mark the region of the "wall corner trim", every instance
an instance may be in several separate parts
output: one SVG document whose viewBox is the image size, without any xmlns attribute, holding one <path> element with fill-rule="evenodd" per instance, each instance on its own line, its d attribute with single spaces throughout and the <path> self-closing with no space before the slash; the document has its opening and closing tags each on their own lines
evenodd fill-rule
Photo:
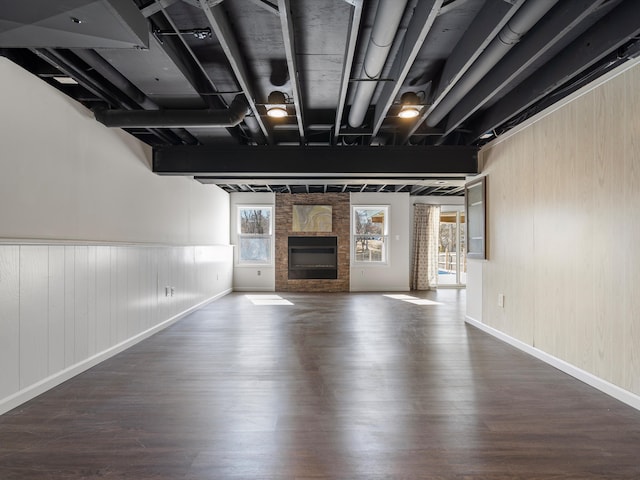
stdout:
<svg viewBox="0 0 640 480">
<path fill-rule="evenodd" d="M 518 349 L 583 382 L 620 401 L 640 411 L 640 396 L 606 381 L 569 363 L 510 336 L 467 315 L 465 318 L 466 323 L 473 326 Z"/>
<path fill-rule="evenodd" d="M 201 302 L 130 338 L 52 375 L 5 398 L 0 400 L 0 415 L 9 411 L 57 386 L 79 374 L 116 355 L 168 327 L 175 323 L 194 311 L 232 292 L 232 289 L 227 289 Z"/>
</svg>

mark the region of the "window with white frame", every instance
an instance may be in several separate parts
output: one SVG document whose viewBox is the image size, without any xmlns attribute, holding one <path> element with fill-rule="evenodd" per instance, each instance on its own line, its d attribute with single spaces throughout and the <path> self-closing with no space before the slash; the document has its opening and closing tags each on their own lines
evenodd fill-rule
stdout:
<svg viewBox="0 0 640 480">
<path fill-rule="evenodd" d="M 388 228 L 389 223 L 388 206 L 373 206 L 363 205 L 363 206 L 353 206 L 353 221 L 352 256 L 354 263 L 383 263 L 387 262 Z"/>
<path fill-rule="evenodd" d="M 272 206 L 238 206 L 238 262 L 244 264 L 272 264 Z"/>
</svg>

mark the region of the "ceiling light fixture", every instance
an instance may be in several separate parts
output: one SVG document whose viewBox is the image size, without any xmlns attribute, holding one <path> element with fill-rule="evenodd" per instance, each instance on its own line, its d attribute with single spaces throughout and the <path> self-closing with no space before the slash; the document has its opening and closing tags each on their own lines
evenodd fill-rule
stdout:
<svg viewBox="0 0 640 480">
<path fill-rule="evenodd" d="M 266 107 L 267 109 L 267 115 L 272 118 L 283 118 L 289 115 L 287 111 L 286 106 L 287 102 L 284 93 L 280 91 L 274 91 L 269 94 Z"/>
<path fill-rule="evenodd" d="M 399 113 L 398 112 L 398 117 L 405 119 L 416 118 L 420 114 L 420 110 L 422 106 L 418 97 L 418 95 L 413 92 L 405 92 L 401 97 L 401 109 Z"/>
</svg>

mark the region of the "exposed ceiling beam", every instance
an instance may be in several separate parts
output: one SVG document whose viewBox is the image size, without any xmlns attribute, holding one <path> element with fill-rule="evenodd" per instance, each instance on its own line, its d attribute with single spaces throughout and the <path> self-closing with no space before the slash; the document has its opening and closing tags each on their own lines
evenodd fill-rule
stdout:
<svg viewBox="0 0 640 480">
<path fill-rule="evenodd" d="M 474 142 L 482 133 L 492 130 L 540 100 L 584 71 L 640 34 L 640 23 L 638 19 L 638 0 L 626 0 L 619 5 L 538 70 L 535 75 L 522 82 L 516 89 L 506 95 L 497 103 L 485 112 L 483 116 L 470 127 L 472 132 L 469 138 Z"/>
<path fill-rule="evenodd" d="M 438 13 L 438 16 L 446 15 L 452 11 L 456 10 L 463 7 L 467 3 L 472 0 L 454 0 L 446 5 L 441 7 Z"/>
<path fill-rule="evenodd" d="M 374 120 L 372 138 L 376 136 L 382 125 L 391 106 L 399 92 L 437 16 L 443 0 L 419 0 L 415 8 L 399 51 L 393 62 L 389 75 L 392 80 L 384 83 L 382 91 L 375 107 Z"/>
<path fill-rule="evenodd" d="M 514 0 L 509 2 L 502 0 L 488 0 L 447 59 L 439 84 L 434 95 L 434 105 L 440 102 L 461 78 L 518 10 L 523 5 L 525 0 Z"/>
<path fill-rule="evenodd" d="M 255 96 L 246 65 L 238 44 L 222 6 L 218 5 L 213 7 L 208 6 L 207 0 L 198 0 L 204 13 L 214 32 L 223 50 L 239 84 L 244 93 L 250 108 L 258 124 L 269 144 L 273 143 L 272 133 L 262 119 L 255 103 Z"/>
<path fill-rule="evenodd" d="M 348 3 L 352 5 L 348 38 L 346 43 L 340 90 L 336 111 L 336 116 L 334 130 L 334 135 L 332 143 L 335 144 L 340 133 L 340 131 L 349 83 L 356 47 L 362 14 L 363 6 L 363 0 L 354 0 Z"/>
<path fill-rule="evenodd" d="M 448 117 L 443 136 L 448 135 L 470 116 L 506 87 L 529 67 L 540 58 L 601 5 L 604 0 L 574 0 L 570 2 L 562 2 L 554 14 L 542 19 L 541 23 L 524 37 L 522 41 L 499 63 L 453 108 Z"/>
<path fill-rule="evenodd" d="M 159 174 L 185 175 L 249 176 L 258 178 L 265 175 L 272 177 L 309 176 L 342 178 L 347 177 L 383 177 L 422 178 L 431 174 L 477 174 L 477 149 L 473 147 L 441 146 L 437 147 L 379 147 L 373 148 L 365 146 L 351 147 L 285 147 L 273 146 L 266 148 L 207 146 L 171 146 L 155 148 L 153 155 L 153 171 Z"/>
<path fill-rule="evenodd" d="M 165 8 L 167 8 L 181 0 L 156 0 L 155 2 L 145 7 L 140 10 L 143 16 L 147 18 L 157 13 Z"/>
<path fill-rule="evenodd" d="M 180 71 L 185 78 L 200 95 L 210 108 L 218 108 L 227 106 L 217 94 L 218 90 L 197 57 L 184 38 L 180 35 L 177 27 L 165 10 L 164 6 L 160 3 L 162 15 L 158 15 L 152 19 L 156 26 L 162 30 L 173 30 L 177 35 L 172 35 L 162 36 L 162 38 L 154 37 L 158 44 Z"/>
<path fill-rule="evenodd" d="M 501 0 L 487 0 L 487 1 L 448 58 L 446 62 L 437 88 L 433 96 L 430 107 L 423 112 L 403 136 L 401 143 L 405 143 L 412 134 L 417 130 L 427 117 L 443 100 L 450 91 L 463 77 L 467 71 L 526 0 L 515 0 L 508 2 Z"/>
<path fill-rule="evenodd" d="M 306 144 L 305 136 L 303 114 L 303 107 L 301 99 L 301 92 L 296 57 L 294 31 L 290 0 L 278 0 L 278 6 L 279 10 L 288 69 L 296 117 L 300 138 L 300 144 Z"/>
<path fill-rule="evenodd" d="M 266 10 L 271 13 L 276 14 L 274 15 L 279 15 L 279 6 L 272 3 L 266 0 L 248 0 L 252 3 Z"/>
<path fill-rule="evenodd" d="M 449 175 L 434 174 L 429 177 L 397 178 L 380 178 L 376 177 L 362 178 L 321 178 L 317 177 L 309 178 L 290 178 L 262 176 L 258 178 L 254 177 L 234 177 L 194 176 L 195 180 L 207 184 L 227 185 L 231 187 L 247 183 L 254 185 L 280 185 L 291 190 L 291 186 L 301 186 L 307 184 L 326 185 L 336 190 L 344 190 L 350 185 L 366 183 L 373 185 L 386 185 L 388 190 L 392 187 L 398 192 L 409 186 L 415 188 L 421 186 L 425 188 L 433 187 L 434 183 L 446 179 L 448 186 L 463 189 L 466 181 L 464 174 L 459 174 L 454 178 Z"/>
</svg>

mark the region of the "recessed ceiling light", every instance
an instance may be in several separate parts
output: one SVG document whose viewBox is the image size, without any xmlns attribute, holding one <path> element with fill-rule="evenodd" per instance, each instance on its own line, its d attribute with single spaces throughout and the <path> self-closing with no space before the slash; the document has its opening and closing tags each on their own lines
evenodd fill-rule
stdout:
<svg viewBox="0 0 640 480">
<path fill-rule="evenodd" d="M 53 76 L 55 77 L 51 77 L 56 81 L 61 84 L 68 85 L 77 85 L 78 83 L 76 80 L 70 77 L 64 76 Z"/>
<path fill-rule="evenodd" d="M 82 20 L 76 17 L 70 17 L 70 19 L 73 23 L 78 24 L 84 23 L 82 21 Z"/>
<path fill-rule="evenodd" d="M 288 116 L 286 105 L 287 101 L 285 96 L 283 92 L 278 91 L 274 91 L 269 94 L 266 107 L 268 116 L 274 118 L 282 118 Z"/>
<path fill-rule="evenodd" d="M 417 94 L 413 92 L 405 92 L 401 97 L 401 109 L 398 115 L 399 118 L 408 119 L 412 118 L 416 118 L 419 114 L 422 107 L 420 104 L 420 100 Z"/>
<path fill-rule="evenodd" d="M 272 107 L 268 108 L 267 113 L 268 116 L 274 118 L 282 118 L 287 116 L 288 114 L 285 108 L 277 106 Z"/>
<path fill-rule="evenodd" d="M 419 110 L 417 107 L 413 106 L 404 106 L 406 107 L 402 107 L 401 111 L 398 113 L 398 117 L 406 119 L 410 118 L 414 118 L 418 116 L 419 114 Z"/>
<path fill-rule="evenodd" d="M 446 185 L 448 182 L 444 180 L 437 180 L 439 181 L 435 181 L 434 184 L 439 185 Z"/>
</svg>

